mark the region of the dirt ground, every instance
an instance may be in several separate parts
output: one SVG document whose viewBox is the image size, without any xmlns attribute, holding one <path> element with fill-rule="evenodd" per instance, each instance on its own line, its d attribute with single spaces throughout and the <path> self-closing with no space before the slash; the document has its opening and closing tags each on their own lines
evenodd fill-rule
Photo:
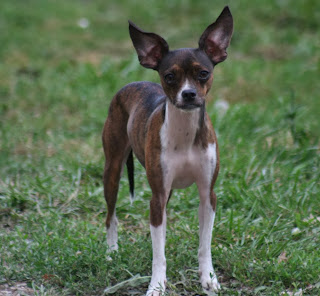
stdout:
<svg viewBox="0 0 320 296">
<path fill-rule="evenodd" d="M 27 284 L 28 283 L 21 282 L 17 282 L 19 283 L 14 283 L 14 285 L 12 286 L 5 284 L 0 285 L 0 296 L 29 296 L 34 295 L 34 291 L 33 289 L 28 287 Z"/>
</svg>

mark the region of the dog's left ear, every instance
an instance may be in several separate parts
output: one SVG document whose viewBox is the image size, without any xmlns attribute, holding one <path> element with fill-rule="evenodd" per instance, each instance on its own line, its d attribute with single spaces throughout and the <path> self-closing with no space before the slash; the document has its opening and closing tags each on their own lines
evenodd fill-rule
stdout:
<svg viewBox="0 0 320 296">
<path fill-rule="evenodd" d="M 230 11 L 228 6 L 226 6 L 220 15 L 217 19 L 213 24 L 209 25 L 200 38 L 199 43 L 199 49 L 203 50 L 214 64 L 219 63 L 223 61 L 227 58 L 227 54 L 226 50 L 230 43 L 231 38 L 233 31 L 233 19 Z"/>
<path fill-rule="evenodd" d="M 164 56 L 168 53 L 169 49 L 167 42 L 160 36 L 154 33 L 145 32 L 139 28 L 129 20 L 129 30 L 132 41 L 138 55 L 139 60 L 141 65 L 147 68 L 152 68 L 150 69 L 158 70 L 159 65 Z"/>
</svg>

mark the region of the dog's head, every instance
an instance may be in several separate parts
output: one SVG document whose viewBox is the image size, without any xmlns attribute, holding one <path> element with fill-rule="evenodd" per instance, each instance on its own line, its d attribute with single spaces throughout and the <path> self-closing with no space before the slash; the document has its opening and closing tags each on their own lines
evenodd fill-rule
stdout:
<svg viewBox="0 0 320 296">
<path fill-rule="evenodd" d="M 167 42 L 160 36 L 156 34 L 143 31 L 131 22 L 129 22 L 129 27 L 130 35 L 141 65 L 158 71 L 164 91 L 173 104 L 178 108 L 190 110 L 203 106 L 207 94 L 211 87 L 213 79 L 213 69 L 215 65 L 225 60 L 227 56 L 226 50 L 230 42 L 233 30 L 233 19 L 229 8 L 225 7 L 221 14 L 214 23 L 207 27 L 199 39 L 199 47 L 195 49 L 191 48 L 181 49 L 170 51 Z"/>
</svg>

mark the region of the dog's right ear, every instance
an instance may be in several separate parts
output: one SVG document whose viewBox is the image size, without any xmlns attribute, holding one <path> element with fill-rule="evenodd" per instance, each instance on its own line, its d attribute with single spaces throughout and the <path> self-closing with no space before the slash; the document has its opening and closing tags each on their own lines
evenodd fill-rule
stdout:
<svg viewBox="0 0 320 296">
<path fill-rule="evenodd" d="M 156 70 L 158 70 L 159 65 L 164 56 L 168 53 L 169 49 L 167 42 L 160 36 L 153 33 L 145 32 L 139 28 L 133 23 L 129 20 L 129 30 L 132 41 L 138 55 L 139 61 L 142 66 Z"/>
<path fill-rule="evenodd" d="M 214 23 L 207 27 L 207 28 L 204 32 L 200 38 L 199 43 L 199 48 L 205 52 L 214 64 L 219 63 L 223 61 L 227 58 L 227 54 L 226 50 L 229 45 L 233 31 L 233 18 L 228 6 L 226 6 L 220 15 Z"/>
</svg>

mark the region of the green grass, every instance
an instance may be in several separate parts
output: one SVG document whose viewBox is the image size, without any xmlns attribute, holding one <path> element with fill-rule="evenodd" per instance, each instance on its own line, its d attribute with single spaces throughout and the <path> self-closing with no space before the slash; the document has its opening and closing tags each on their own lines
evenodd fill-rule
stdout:
<svg viewBox="0 0 320 296">
<path fill-rule="evenodd" d="M 144 29 L 157 32 L 167 39 L 172 48 L 196 46 L 198 38 L 207 25 L 215 19 L 225 4 L 229 4 L 234 16 L 235 31 L 227 60 L 215 69 L 215 81 L 209 97 L 208 109 L 218 135 L 221 158 L 221 171 L 215 188 L 218 198 L 217 212 L 212 249 L 215 267 L 222 286 L 221 295 L 278 295 L 282 292 L 297 292 L 301 289 L 304 295 L 320 295 L 320 163 L 319 144 L 320 84 L 319 1 L 259 1 L 196 1 L 111 1 L 32 1 L 2 1 L 0 5 L 0 282 L 0 294 L 5 284 L 27 283 L 34 295 L 101 295 L 106 287 L 120 284 L 136 275 L 151 276 L 151 241 L 148 224 L 150 191 L 143 169 L 137 163 L 135 176 L 137 200 L 130 205 L 127 178 L 122 178 L 117 209 L 120 226 L 119 230 L 120 249 L 112 261 L 107 261 L 104 222 L 106 211 L 102 190 L 103 155 L 100 136 L 110 100 L 118 89 L 130 81 L 145 80 L 158 81 L 157 74 L 139 66 L 127 31 L 127 19 L 131 19 Z M 196 187 L 175 191 L 168 208 L 167 256 L 169 288 L 166 295 L 204 295 L 198 282 L 197 267 L 198 223 L 197 211 L 198 201 Z M 142 295 L 147 287 L 147 282 L 139 283 L 134 287 L 120 289 L 115 295 Z M 226 100 L 231 106 L 224 116 L 215 104 L 217 100 Z M 76 23 L 85 16 L 91 23 L 87 29 L 80 28 Z M 293 228 L 299 228 L 300 233 L 292 234 Z"/>
</svg>

